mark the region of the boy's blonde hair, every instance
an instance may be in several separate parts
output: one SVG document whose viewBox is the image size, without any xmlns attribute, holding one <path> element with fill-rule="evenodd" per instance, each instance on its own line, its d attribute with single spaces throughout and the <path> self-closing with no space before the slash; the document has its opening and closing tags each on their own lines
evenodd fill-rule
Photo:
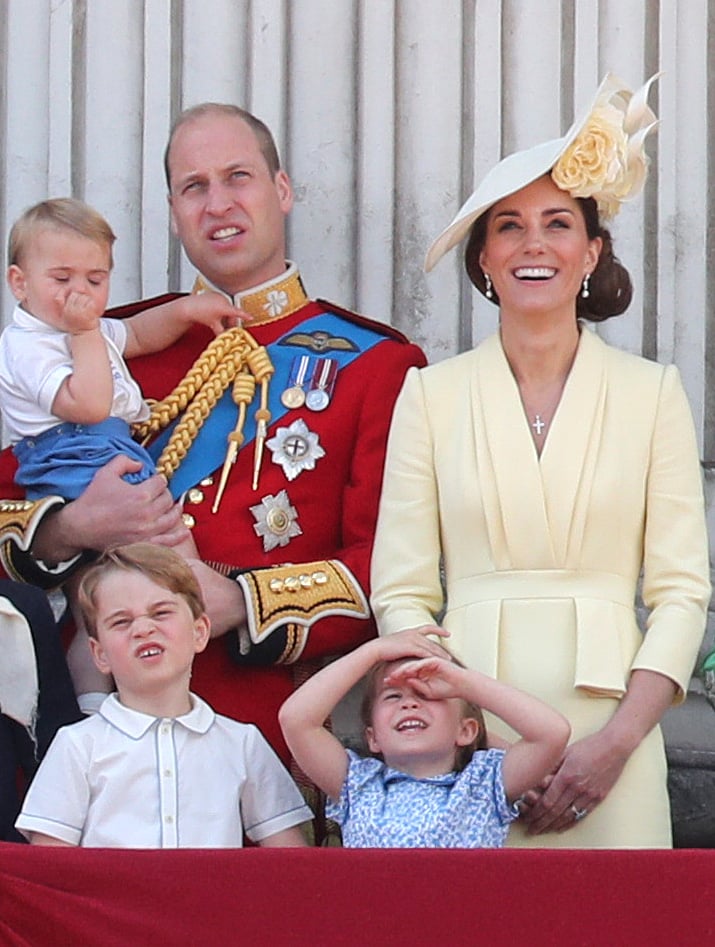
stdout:
<svg viewBox="0 0 715 947">
<path fill-rule="evenodd" d="M 108 574 L 116 571 L 137 572 L 148 577 L 151 581 L 186 600 L 194 619 L 198 619 L 206 610 L 199 584 L 192 570 L 183 558 L 169 548 L 149 543 L 136 543 L 106 550 L 87 570 L 81 581 L 78 592 L 78 600 L 89 636 L 97 638 L 98 591 L 102 581 Z"/>
<path fill-rule="evenodd" d="M 476 719 L 479 728 L 476 738 L 466 746 L 458 747 L 455 757 L 455 769 L 460 772 L 467 766 L 475 751 L 487 749 L 487 733 L 483 713 L 480 707 L 465 700 L 461 700 L 463 707 L 462 718 L 469 717 Z M 384 676 L 385 667 L 396 662 L 378 662 L 368 673 L 364 679 L 364 690 L 360 710 L 361 722 L 364 730 L 372 726 L 372 713 L 379 686 Z M 460 668 L 466 668 L 465 664 L 451 653 L 442 643 L 438 642 L 439 646 L 445 651 L 445 660 L 450 660 Z M 368 754 L 375 755 L 382 758 L 379 754 Z"/>
<path fill-rule="evenodd" d="M 11 229 L 8 242 L 8 266 L 16 265 L 21 267 L 28 248 L 39 232 L 49 229 L 73 232 L 107 248 L 109 255 L 109 266 L 113 266 L 112 248 L 116 237 L 107 221 L 94 209 L 80 200 L 73 198 L 56 198 L 43 201 L 25 210 L 15 222 Z"/>
</svg>

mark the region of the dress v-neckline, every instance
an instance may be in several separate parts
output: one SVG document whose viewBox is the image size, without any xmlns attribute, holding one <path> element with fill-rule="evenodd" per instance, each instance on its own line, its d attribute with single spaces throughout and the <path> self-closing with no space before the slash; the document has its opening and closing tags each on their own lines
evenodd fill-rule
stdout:
<svg viewBox="0 0 715 947">
<path fill-rule="evenodd" d="M 536 448 L 517 386 L 497 334 L 480 345 L 474 378 L 475 431 L 476 443 L 487 448 L 477 459 L 482 483 L 490 483 L 484 495 L 496 505 L 486 520 L 494 514 L 502 525 L 514 562 L 539 560 L 557 567 L 564 560 L 584 529 L 578 520 L 583 511 L 578 497 L 585 479 L 592 474 L 605 398 L 604 343 L 589 330 L 583 329 L 575 358 L 540 454 Z"/>
</svg>

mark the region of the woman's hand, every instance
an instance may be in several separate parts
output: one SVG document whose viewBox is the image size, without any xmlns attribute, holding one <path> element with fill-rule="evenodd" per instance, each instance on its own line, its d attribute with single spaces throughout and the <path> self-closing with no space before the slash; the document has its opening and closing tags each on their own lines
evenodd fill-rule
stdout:
<svg viewBox="0 0 715 947">
<path fill-rule="evenodd" d="M 525 794 L 520 805 L 522 821 L 527 824 L 529 834 L 539 834 L 551 831 L 565 832 L 595 809 L 608 794 L 622 772 L 629 755 L 610 741 L 602 730 L 573 743 L 566 750 L 561 762 L 553 774 L 549 776 L 537 787 Z"/>
<path fill-rule="evenodd" d="M 598 732 L 576 741 L 567 748 L 561 762 L 552 775 L 539 786 L 525 793 L 521 807 L 521 816 L 531 835 L 549 831 L 565 831 L 584 818 L 605 799 L 620 775 L 631 754 L 645 737 L 660 720 L 665 711 L 672 703 L 677 691 L 674 681 L 658 672 L 636 668 L 631 674 L 627 691 L 610 721 Z"/>
</svg>

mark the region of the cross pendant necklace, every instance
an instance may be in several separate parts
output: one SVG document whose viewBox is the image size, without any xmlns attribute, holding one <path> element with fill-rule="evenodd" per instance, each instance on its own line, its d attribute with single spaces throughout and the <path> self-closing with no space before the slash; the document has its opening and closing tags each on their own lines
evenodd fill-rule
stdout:
<svg viewBox="0 0 715 947">
<path fill-rule="evenodd" d="M 537 413 L 534 420 L 531 425 L 536 432 L 537 436 L 541 436 L 542 432 L 546 426 L 546 422 L 543 421 L 538 413 Z"/>
</svg>

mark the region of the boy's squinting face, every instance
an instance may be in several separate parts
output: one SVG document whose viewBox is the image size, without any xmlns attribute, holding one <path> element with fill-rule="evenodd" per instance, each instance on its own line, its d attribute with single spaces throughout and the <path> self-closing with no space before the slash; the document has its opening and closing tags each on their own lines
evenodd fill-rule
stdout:
<svg viewBox="0 0 715 947">
<path fill-rule="evenodd" d="M 388 664 L 382 679 L 377 686 L 371 717 L 371 726 L 366 729 L 366 739 L 371 752 L 381 754 L 388 765 L 417 777 L 440 775 L 454 769 L 457 748 L 471 744 L 478 732 L 478 724 L 474 718 L 465 716 L 463 701 L 456 698 L 431 700 L 422 696 L 407 683 L 396 686 L 385 684 L 384 679 L 394 665 Z"/>
<path fill-rule="evenodd" d="M 66 301 L 72 292 L 89 297 L 98 317 L 104 313 L 108 302 L 110 269 L 110 248 L 71 231 L 47 227 L 35 234 L 25 251 L 20 265 L 14 264 L 8 268 L 7 279 L 14 296 L 26 311 L 50 326 L 64 331 L 63 312 Z"/>
<path fill-rule="evenodd" d="M 119 692 L 147 693 L 177 683 L 188 686 L 194 655 L 205 648 L 209 637 L 209 623 L 205 614 L 195 619 L 185 598 L 161 586 L 142 573 L 133 570 L 117 569 L 109 572 L 101 580 L 97 588 L 96 638 L 90 638 L 90 645 L 95 663 L 102 673 L 113 674 Z"/>
</svg>

